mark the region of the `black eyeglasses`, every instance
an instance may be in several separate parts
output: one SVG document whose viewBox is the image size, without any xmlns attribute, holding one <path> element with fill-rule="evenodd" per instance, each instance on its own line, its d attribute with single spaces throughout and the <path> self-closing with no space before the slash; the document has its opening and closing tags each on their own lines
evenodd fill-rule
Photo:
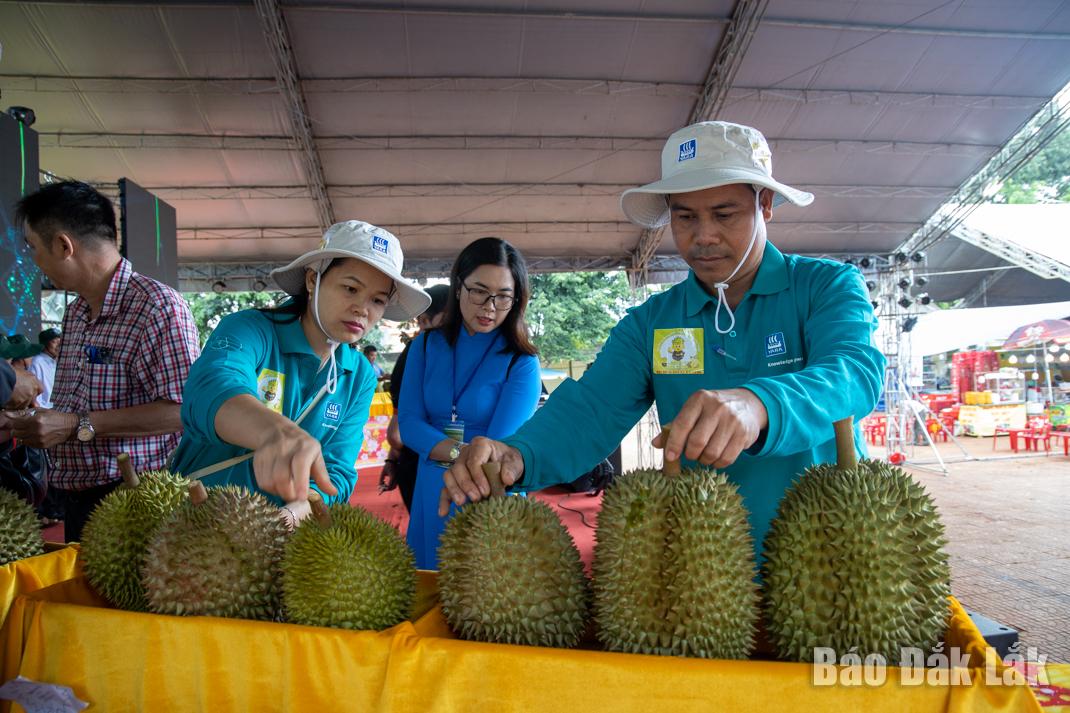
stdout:
<svg viewBox="0 0 1070 713">
<path fill-rule="evenodd" d="M 493 300 L 493 305 L 495 309 L 504 311 L 510 309 L 513 304 L 515 299 L 513 295 L 507 294 L 493 294 L 486 290 L 481 288 L 471 288 L 462 282 L 462 287 L 467 290 L 470 303 L 476 306 L 485 306 L 489 300 Z"/>
</svg>

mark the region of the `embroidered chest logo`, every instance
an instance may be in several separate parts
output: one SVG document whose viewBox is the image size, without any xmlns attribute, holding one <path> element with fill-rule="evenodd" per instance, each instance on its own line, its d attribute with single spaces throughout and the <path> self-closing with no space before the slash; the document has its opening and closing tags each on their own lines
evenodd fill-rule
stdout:
<svg viewBox="0 0 1070 713">
<path fill-rule="evenodd" d="M 285 374 L 269 369 L 263 369 L 257 379 L 257 389 L 258 399 L 269 408 L 277 413 L 283 413 L 283 396 L 285 380 Z"/>
<path fill-rule="evenodd" d="M 389 244 L 387 238 L 377 235 L 373 235 L 372 240 L 372 249 L 384 254 L 388 254 L 389 250 Z"/>
<path fill-rule="evenodd" d="M 695 158 L 697 153 L 697 144 L 695 139 L 690 140 L 682 143 L 679 146 L 678 162 L 689 160 Z"/>
<path fill-rule="evenodd" d="M 783 332 L 776 332 L 766 336 L 765 345 L 765 353 L 766 357 L 781 355 L 786 353 L 786 346 Z"/>
<path fill-rule="evenodd" d="M 325 413 L 324 415 L 327 420 L 338 421 L 340 418 L 340 404 L 336 402 L 328 402 L 326 406 Z"/>
<path fill-rule="evenodd" d="M 654 374 L 704 374 L 704 341 L 702 328 L 675 328 L 673 329 L 655 329 L 654 333 L 652 361 Z"/>
</svg>

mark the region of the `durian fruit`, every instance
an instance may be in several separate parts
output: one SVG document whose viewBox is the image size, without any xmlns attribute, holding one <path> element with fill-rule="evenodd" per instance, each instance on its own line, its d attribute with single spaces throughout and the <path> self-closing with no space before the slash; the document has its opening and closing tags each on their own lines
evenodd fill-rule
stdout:
<svg viewBox="0 0 1070 713">
<path fill-rule="evenodd" d="M 188 497 L 188 481 L 167 471 L 150 471 L 137 476 L 127 453 L 117 457 L 124 483 L 103 499 L 93 511 L 83 530 L 80 552 L 88 580 L 94 589 L 118 608 L 144 612 L 147 607 L 140 569 L 149 543 L 158 528 Z"/>
<path fill-rule="evenodd" d="M 39 521 L 32 506 L 10 491 L 0 488 L 0 566 L 28 557 L 42 554 L 44 550 Z"/>
<path fill-rule="evenodd" d="M 619 477 L 605 493 L 597 527 L 594 564 L 594 615 L 598 638 L 610 651 L 709 658 L 747 658 L 753 646 L 759 611 L 755 561 L 746 510 L 736 488 L 724 475 L 701 469 L 685 469 L 674 476 L 675 464 L 669 464 L 664 473 L 653 470 L 634 471 Z"/>
<path fill-rule="evenodd" d="M 438 580 L 442 610 L 451 629 L 461 638 L 478 641 L 569 648 L 577 645 L 588 621 L 589 589 L 580 555 L 567 531 L 549 505 L 526 497 L 497 496 L 466 505 L 447 523 L 438 552 L 440 570 Z M 500 482 L 491 477 L 493 491 L 503 493 Z"/>
<path fill-rule="evenodd" d="M 410 615 L 415 596 L 416 572 L 413 553 L 396 529 L 362 509 L 340 504 L 327 507 L 318 493 L 312 491 L 308 499 L 314 513 L 298 526 L 286 546 L 282 562 L 283 602 L 287 620 L 299 624 L 363 630 L 381 630 L 401 622 Z"/>
<path fill-rule="evenodd" d="M 148 548 L 141 572 L 150 611 L 163 614 L 216 616 L 248 619 L 273 620 L 279 615 L 281 607 L 281 577 L 280 562 L 289 531 L 277 508 L 261 495 L 235 486 L 225 486 L 208 490 L 198 481 L 190 485 L 190 500 L 161 525 Z"/>
<path fill-rule="evenodd" d="M 830 647 L 841 655 L 854 647 L 858 655 L 879 654 L 891 665 L 901 660 L 901 647 L 930 648 L 943 639 L 949 616 L 950 573 L 943 527 L 931 497 L 908 474 L 885 463 L 867 460 L 856 463 L 850 420 L 837 424 L 838 464 L 809 467 L 784 496 L 766 539 L 763 573 L 766 622 L 770 638 L 780 658 L 812 662 L 815 647 Z"/>
</svg>

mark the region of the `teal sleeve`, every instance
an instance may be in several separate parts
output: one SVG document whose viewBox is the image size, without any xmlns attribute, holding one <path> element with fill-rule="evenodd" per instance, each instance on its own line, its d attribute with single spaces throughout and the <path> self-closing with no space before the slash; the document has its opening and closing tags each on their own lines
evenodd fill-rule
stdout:
<svg viewBox="0 0 1070 713">
<path fill-rule="evenodd" d="M 502 386 L 487 432 L 487 438 L 499 440 L 514 433 L 535 412 L 541 388 L 541 377 L 538 359 L 530 355 L 520 355 L 508 373 L 508 378 Z"/>
<path fill-rule="evenodd" d="M 324 493 L 313 483 L 312 487 L 317 490 L 327 503 L 347 503 L 351 496 L 357 480 L 356 462 L 364 439 L 364 427 L 368 420 L 371 406 L 377 384 L 377 379 L 373 370 L 364 358 L 357 360 L 360 365 L 357 372 L 351 377 L 360 383 L 354 387 L 352 398 L 345 411 L 345 415 L 337 429 L 333 431 L 330 437 L 321 442 L 322 453 L 331 482 L 338 490 L 337 496 L 329 496 Z"/>
<path fill-rule="evenodd" d="M 784 456 L 811 449 L 833 438 L 832 422 L 851 416 L 858 420 L 872 411 L 883 388 L 885 357 L 872 343 L 877 322 L 860 274 L 854 267 L 844 266 L 835 269 L 815 270 L 809 288 L 810 298 L 804 328 L 806 351 L 806 367 L 795 373 L 754 379 L 742 385 L 759 397 L 767 409 L 769 425 L 757 456 Z"/>
<path fill-rule="evenodd" d="M 398 411 L 398 426 L 403 443 L 424 458 L 428 458 L 433 447 L 447 436 L 429 423 L 424 397 L 425 384 L 424 379 L 427 352 L 435 348 L 426 343 L 429 338 L 429 333 L 423 333 L 409 350 L 402 383 L 400 405 Z"/>
<path fill-rule="evenodd" d="M 181 414 L 184 431 L 192 438 L 217 445 L 225 443 L 218 436 L 215 429 L 216 414 L 224 402 L 238 394 L 256 395 L 257 366 L 263 362 L 274 337 L 272 327 L 265 318 L 250 309 L 224 317 L 206 343 L 201 355 L 192 365 L 183 392 Z"/>
<path fill-rule="evenodd" d="M 632 310 L 612 331 L 600 354 L 579 381 L 567 380 L 554 391 L 543 407 L 512 436 L 502 440 L 507 444 L 518 449 L 524 458 L 525 474 L 517 490 L 532 491 L 572 480 L 588 471 L 615 449 L 634 424 L 645 414 L 653 401 L 649 356 L 645 347 L 639 318 Z"/>
</svg>

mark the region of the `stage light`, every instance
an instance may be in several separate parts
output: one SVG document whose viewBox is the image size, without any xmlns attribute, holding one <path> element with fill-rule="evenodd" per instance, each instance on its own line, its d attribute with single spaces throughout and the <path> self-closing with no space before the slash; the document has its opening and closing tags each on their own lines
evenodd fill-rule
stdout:
<svg viewBox="0 0 1070 713">
<path fill-rule="evenodd" d="M 867 268 L 871 267 L 872 263 L 871 259 L 868 257 L 864 257 L 860 259 L 859 264 L 862 268 Z"/>
<path fill-rule="evenodd" d="M 871 292 L 875 291 L 878 285 L 876 281 L 872 280 L 867 280 L 866 283 L 867 288 Z"/>
<path fill-rule="evenodd" d="M 1049 354 L 1045 354 L 1045 362 L 1050 363 L 1054 362 L 1056 357 L 1052 354 L 1048 353 Z"/>
<path fill-rule="evenodd" d="M 923 293 L 916 298 L 917 302 L 922 305 L 925 306 L 929 305 L 932 301 L 931 297 L 927 293 Z"/>
<path fill-rule="evenodd" d="M 893 256 L 896 263 L 902 264 L 906 263 L 909 259 L 906 253 L 901 251 L 897 251 Z"/>
<path fill-rule="evenodd" d="M 226 289 L 226 283 L 221 280 L 215 281 L 212 286 L 212 291 L 216 293 L 223 293 Z"/>
<path fill-rule="evenodd" d="M 27 127 L 32 126 L 36 121 L 35 113 L 31 108 L 20 106 L 12 106 L 7 109 L 7 113 L 15 119 Z"/>
<path fill-rule="evenodd" d="M 906 278 L 901 278 L 897 283 L 900 288 L 904 290 L 908 290 L 911 286 L 911 282 Z"/>
<path fill-rule="evenodd" d="M 903 297 L 898 300 L 898 304 L 904 309 L 909 308 L 912 304 L 912 300 L 908 297 Z"/>
<path fill-rule="evenodd" d="M 842 262 L 846 265 L 850 266 L 854 266 L 855 264 L 855 260 L 851 258 L 847 258 Z"/>
<path fill-rule="evenodd" d="M 916 263 L 920 263 L 924 261 L 927 255 L 922 251 L 918 251 L 911 255 L 911 260 Z"/>
<path fill-rule="evenodd" d="M 871 304 L 874 309 L 875 310 L 879 308 L 879 302 L 875 300 L 871 300 Z"/>
<path fill-rule="evenodd" d="M 1008 361 L 1011 364 L 1017 364 L 1019 360 L 1017 356 L 1013 354 L 1009 356 Z"/>
<path fill-rule="evenodd" d="M 925 287 L 928 283 L 928 279 L 923 276 L 917 276 L 915 279 L 915 285 L 919 287 Z"/>
<path fill-rule="evenodd" d="M 1057 344 L 1052 344 L 1049 348 L 1049 352 L 1053 354 L 1058 353 L 1060 349 L 1059 345 Z"/>
<path fill-rule="evenodd" d="M 909 333 L 914 328 L 917 323 L 918 319 L 916 316 L 908 316 L 904 321 L 902 325 L 902 331 L 905 333 Z"/>
<path fill-rule="evenodd" d="M 1028 354 L 1026 358 L 1026 362 L 1031 364 L 1036 362 L 1036 358 L 1034 354 Z"/>
<path fill-rule="evenodd" d="M 263 280 L 257 279 L 252 283 L 252 287 L 253 291 L 258 292 L 262 292 L 267 288 L 267 284 Z"/>
<path fill-rule="evenodd" d="M 1031 379 L 1035 381 L 1039 379 L 1039 375 L 1038 372 L 1034 371 L 1031 375 Z"/>
<path fill-rule="evenodd" d="M 1059 355 L 1059 362 L 1061 363 L 1065 363 L 1070 362 L 1070 354 L 1069 354 L 1065 352 Z"/>
</svg>

